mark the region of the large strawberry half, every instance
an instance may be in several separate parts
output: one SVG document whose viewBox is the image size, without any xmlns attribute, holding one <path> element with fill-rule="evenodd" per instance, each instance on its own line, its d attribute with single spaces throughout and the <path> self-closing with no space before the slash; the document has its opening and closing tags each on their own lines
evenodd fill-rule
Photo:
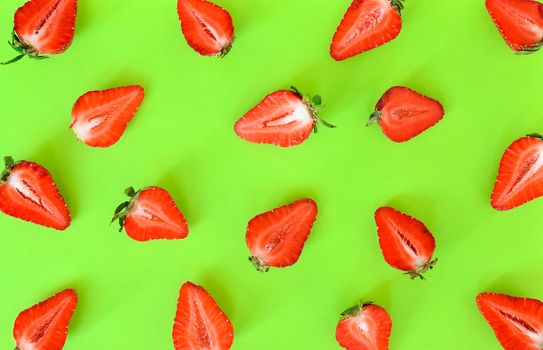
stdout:
<svg viewBox="0 0 543 350">
<path fill-rule="evenodd" d="M 90 91 L 78 98 L 73 107 L 72 112 L 72 123 L 70 126 L 73 130 L 78 138 L 88 145 L 95 147 L 108 147 L 116 143 L 122 136 L 129 122 L 133 118 L 144 98 L 144 89 L 138 85 L 132 85 L 97 91 Z"/>
<path fill-rule="evenodd" d="M 490 325 L 499 341 L 505 350 L 539 350 L 543 349 L 543 303 L 538 300 L 511 296 L 503 294 L 493 293 L 480 293 L 476 298 L 477 305 L 481 313 Z"/>
<path fill-rule="evenodd" d="M 343 312 L 340 320 L 336 328 L 336 340 L 342 347 L 348 350 L 388 350 L 392 324 L 391 318 L 387 312 L 383 307 L 370 303 L 362 303 L 362 304 L 352 307 Z"/>
<path fill-rule="evenodd" d="M 160 187 L 153 186 L 144 188 L 136 192 L 131 186 L 125 190 L 125 194 L 129 196 L 131 200 L 121 203 L 116 209 L 112 222 L 118 220 L 120 225 L 120 232 L 124 228 L 129 237 L 138 241 L 146 241 L 160 239 L 182 239 L 188 236 L 188 225 L 185 218 L 168 192 Z"/>
<path fill-rule="evenodd" d="M 333 128 L 336 127 L 318 118 L 318 112 L 322 105 L 322 98 L 318 95 L 312 96 L 305 96 L 292 86 L 292 90 L 280 90 L 267 95 L 264 99 L 237 121 L 234 127 L 236 134 L 243 139 L 252 143 L 267 144 L 271 144 L 283 147 L 288 147 L 300 144 L 308 138 L 312 131 L 317 133 L 317 125 L 319 122 L 328 127 Z"/>
<path fill-rule="evenodd" d="M 367 51 L 382 45 L 392 40 L 398 36 L 402 27 L 402 21 L 400 12 L 403 7 L 402 0 L 354 0 L 351 4 L 335 32 L 330 48 L 330 54 L 335 60 L 340 61 Z"/>
<path fill-rule="evenodd" d="M 495 209 L 502 210 L 508 210 L 514 208 L 539 197 L 543 196 L 543 141 L 540 135 L 535 134 L 518 139 L 513 142 L 506 150 L 501 159 L 499 167 L 498 174 L 491 197 L 491 204 Z"/>
<path fill-rule="evenodd" d="M 384 257 L 387 263 L 393 267 L 403 271 L 412 278 L 420 277 L 423 280 L 423 275 L 428 269 L 432 269 L 438 259 L 432 260 L 432 256 L 435 249 L 435 242 L 434 238 L 430 232 L 422 222 L 393 208 L 385 206 L 378 209 L 375 213 L 375 220 L 378 230 L 379 243 Z"/>
<path fill-rule="evenodd" d="M 30 0 L 17 10 L 14 17 L 14 26 L 12 38 L 9 44 L 20 54 L 13 59 L 2 64 L 7 64 L 15 62 L 26 56 L 36 59 L 40 59 L 47 58 L 46 54 L 58 54 L 66 51 L 72 42 L 74 36 L 77 11 L 77 0 Z"/>
<path fill-rule="evenodd" d="M 67 336 L 69 323 L 78 302 L 78 297 L 76 291 L 72 289 L 67 289 L 21 312 L 16 319 L 14 326 L 13 333 L 17 346 L 15 350 L 61 350 L 65 343 Z"/>
<path fill-rule="evenodd" d="M 249 259 L 258 270 L 263 272 L 268 271 L 269 267 L 283 267 L 290 266 L 297 262 L 302 252 L 305 243 L 310 233 L 318 211 L 316 203 L 310 199 L 301 199 L 289 204 L 285 205 L 262 214 L 258 215 L 249 221 L 246 233 L 246 243 L 252 254 Z"/>
<path fill-rule="evenodd" d="M 188 43 L 195 51 L 204 56 L 211 56 L 218 55 L 222 57 L 226 55 L 230 50 L 234 39 L 234 28 L 232 19 L 228 11 L 217 5 L 207 0 L 178 0 L 177 8 L 178 14 L 181 24 L 182 31 Z"/>
<path fill-rule="evenodd" d="M 379 124 L 384 134 L 391 140 L 395 142 L 404 142 L 413 138 L 438 123 L 444 117 L 444 110 L 439 101 L 423 95 L 409 88 L 400 86 L 395 86 L 385 92 L 376 105 L 375 112 L 371 115 L 367 125 L 369 126 L 375 122 Z"/>
<path fill-rule="evenodd" d="M 231 322 L 212 297 L 203 287 L 194 284 L 188 281 L 181 286 L 173 329 L 173 337 L 174 345 L 176 350 L 227 350 L 231 348 L 234 337 L 234 331 Z"/>
<path fill-rule="evenodd" d="M 486 7 L 491 17 L 501 34 L 507 45 L 517 53 L 521 54 L 532 53 L 540 49 L 543 44 L 543 4 L 537 1 L 531 0 L 486 0 Z"/>
<path fill-rule="evenodd" d="M 69 210 L 65 202 L 57 188 L 50 173 L 42 166 L 33 162 L 26 161 L 14 162 L 11 157 L 5 157 L 5 169 L 0 176 L 0 211 L 11 216 L 34 223 L 59 230 L 64 230 L 70 225 L 71 219 Z"/>
</svg>

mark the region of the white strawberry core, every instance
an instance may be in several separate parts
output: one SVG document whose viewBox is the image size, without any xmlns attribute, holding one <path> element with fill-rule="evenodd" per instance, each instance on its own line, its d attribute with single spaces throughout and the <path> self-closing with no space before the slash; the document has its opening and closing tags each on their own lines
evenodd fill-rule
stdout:
<svg viewBox="0 0 543 350">
<path fill-rule="evenodd" d="M 297 123 L 299 127 L 304 128 L 308 125 L 313 124 L 313 120 L 308 108 L 304 103 L 300 102 L 296 106 L 293 112 L 286 115 L 282 117 L 265 123 L 266 127 L 282 126 Z"/>
<path fill-rule="evenodd" d="M 137 205 L 137 202 L 129 215 L 138 216 L 150 221 L 158 225 L 165 225 L 181 230 L 181 226 L 177 222 L 170 220 L 168 216 L 162 210 L 160 206 L 154 205 L 152 203 L 146 202 L 145 205 Z"/>
<path fill-rule="evenodd" d="M 60 0 L 52 9 L 44 21 L 42 26 L 37 30 L 33 31 L 31 35 L 24 38 L 25 41 L 31 46 L 35 48 L 40 48 L 40 41 L 43 35 L 47 33 L 53 24 L 56 17 L 56 14 L 60 5 Z"/>
<path fill-rule="evenodd" d="M 92 130 L 97 127 L 104 123 L 105 120 L 107 119 L 106 116 L 98 116 L 85 121 L 84 118 L 80 118 L 74 123 L 72 127 L 76 135 L 79 139 L 83 140 L 87 139 L 90 135 Z"/>
<path fill-rule="evenodd" d="M 11 173 L 8 180 L 9 185 L 13 187 L 17 192 L 28 200 L 29 200 L 45 210 L 50 213 L 52 212 L 48 205 L 32 190 L 24 180 L 19 177 L 17 173 Z"/>
</svg>

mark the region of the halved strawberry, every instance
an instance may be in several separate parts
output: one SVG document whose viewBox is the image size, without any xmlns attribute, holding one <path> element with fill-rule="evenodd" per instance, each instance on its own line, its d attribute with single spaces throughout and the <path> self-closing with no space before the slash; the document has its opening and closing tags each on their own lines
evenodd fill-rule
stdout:
<svg viewBox="0 0 543 350">
<path fill-rule="evenodd" d="M 1 64 L 7 64 L 15 62 L 26 56 L 36 59 L 42 59 L 47 58 L 46 54 L 58 54 L 66 51 L 73 41 L 77 11 L 77 0 L 30 0 L 17 10 L 14 17 L 14 28 L 12 38 L 9 44 L 20 54 L 12 60 Z"/>
<path fill-rule="evenodd" d="M 70 320 L 78 302 L 78 297 L 76 291 L 72 289 L 67 289 L 21 312 L 15 321 L 13 333 L 17 346 L 15 350 L 61 350 L 65 343 L 67 337 Z"/>
<path fill-rule="evenodd" d="M 71 219 L 69 210 L 64 200 L 58 190 L 49 172 L 43 167 L 33 162 L 26 161 L 14 162 L 11 157 L 4 157 L 5 169 L 0 176 L 0 211 L 11 216 L 40 225 L 53 228 L 59 230 L 64 230 L 71 224 Z"/>
<path fill-rule="evenodd" d="M 249 259 L 258 271 L 264 272 L 269 270 L 269 266 L 276 267 L 283 267 L 290 266 L 297 262 L 307 239 L 310 233 L 318 211 L 316 203 L 310 199 L 301 199 L 292 203 L 285 205 L 262 214 L 258 215 L 249 221 L 246 233 L 246 243 L 252 254 Z"/>
<path fill-rule="evenodd" d="M 428 269 L 432 269 L 438 259 L 432 260 L 432 256 L 435 249 L 435 242 L 434 238 L 430 232 L 422 222 L 393 208 L 385 206 L 378 209 L 375 213 L 375 220 L 378 230 L 379 243 L 384 257 L 387 263 L 393 267 L 403 271 L 413 279 L 417 277 L 424 279 L 423 275 Z"/>
<path fill-rule="evenodd" d="M 532 53 L 540 49 L 543 44 L 543 4 L 537 1 L 529 0 L 486 0 L 486 7 L 492 19 L 509 47 L 517 53 L 521 54 Z"/>
<path fill-rule="evenodd" d="M 501 159 L 497 177 L 491 197 L 491 206 L 498 210 L 508 210 L 519 206 L 543 195 L 543 141 L 541 135 L 533 134 L 514 141 L 506 150 Z"/>
<path fill-rule="evenodd" d="M 391 318 L 387 312 L 383 307 L 370 303 L 363 303 L 348 309 L 341 314 L 342 316 L 336 328 L 336 340 L 342 347 L 348 350 L 388 350 L 392 324 Z"/>
<path fill-rule="evenodd" d="M 503 294 L 491 293 L 486 292 L 479 294 L 476 298 L 476 302 L 481 313 L 490 325 L 499 341 L 505 350 L 538 350 L 543 349 L 543 303 L 538 300 L 525 298 L 515 297 Z"/>
<path fill-rule="evenodd" d="M 173 329 L 173 334 L 174 346 L 176 350 L 227 350 L 231 348 L 234 337 L 234 332 L 232 324 L 226 315 L 207 291 L 202 287 L 187 281 L 181 287 Z"/>
<path fill-rule="evenodd" d="M 234 28 L 231 16 L 225 9 L 207 0 L 178 0 L 177 9 L 182 31 L 188 43 L 195 51 L 204 56 L 211 56 L 218 55 L 222 57 L 226 55 L 230 50 L 234 39 Z"/>
<path fill-rule="evenodd" d="M 132 198 L 130 200 L 122 203 L 116 208 L 114 217 L 111 222 L 119 220 L 120 228 L 119 233 L 124 229 L 130 238 L 139 241 L 146 241 L 160 239 L 182 239 L 188 236 L 188 225 L 185 218 L 167 191 L 159 187 L 154 186 L 144 188 L 136 192 L 131 186 L 125 190 L 125 194 Z"/>
<path fill-rule="evenodd" d="M 402 21 L 400 13 L 403 7 L 402 0 L 354 0 L 351 4 L 335 32 L 330 48 L 330 54 L 337 62 L 370 50 L 382 45 L 396 38 L 400 33 L 402 26 Z"/>
<path fill-rule="evenodd" d="M 308 138 L 312 131 L 317 133 L 317 125 L 320 121 L 323 125 L 332 128 L 336 127 L 324 121 L 317 116 L 318 112 L 322 106 L 322 100 L 320 96 L 316 95 L 312 97 L 303 95 L 295 88 L 291 86 L 292 90 L 282 90 L 276 91 L 268 95 L 258 104 L 237 121 L 234 127 L 236 134 L 243 139 L 252 143 L 267 144 L 271 144 L 283 147 L 288 147 L 300 144 Z"/>
<path fill-rule="evenodd" d="M 413 138 L 438 123 L 444 117 L 444 110 L 439 101 L 423 95 L 409 88 L 400 86 L 395 86 L 386 91 L 377 104 L 367 124 L 369 126 L 375 122 L 379 123 L 384 134 L 391 140 L 395 142 L 404 142 Z"/>
<path fill-rule="evenodd" d="M 90 91 L 79 97 L 72 109 L 72 123 L 70 126 L 74 131 L 77 137 L 89 146 L 98 147 L 108 147 L 116 143 L 124 133 L 128 123 L 133 118 L 144 98 L 144 89 L 138 85 L 127 86 L 98 91 Z"/>
</svg>

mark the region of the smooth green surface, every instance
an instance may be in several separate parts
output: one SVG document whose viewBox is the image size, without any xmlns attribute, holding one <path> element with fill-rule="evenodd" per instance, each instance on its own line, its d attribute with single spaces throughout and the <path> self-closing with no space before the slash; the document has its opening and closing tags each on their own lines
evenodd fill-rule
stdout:
<svg viewBox="0 0 543 350">
<path fill-rule="evenodd" d="M 363 298 L 385 306 L 394 320 L 390 349 L 500 349 L 499 344 L 477 310 L 473 297 L 479 292 L 489 290 L 543 299 L 542 199 L 505 213 L 492 210 L 488 201 L 500 157 L 510 142 L 524 134 L 543 131 L 541 109 L 542 53 L 517 57 L 507 48 L 485 10 L 484 1 L 408 0 L 405 5 L 403 31 L 394 42 L 344 62 L 334 62 L 328 55 L 328 44 L 350 0 L 279 1 L 216 0 L 234 16 L 237 40 L 226 59 L 200 57 L 189 48 L 181 34 L 175 1 L 80 0 L 75 41 L 66 53 L 38 63 L 27 59 L 0 69 L 1 154 L 38 162 L 50 170 L 73 213 L 73 223 L 66 232 L 56 232 L 0 214 L 0 343 L 3 348 L 13 348 L 12 326 L 18 312 L 62 289 L 73 286 L 81 295 L 65 350 L 172 349 L 171 331 L 179 288 L 186 279 L 205 286 L 231 318 L 235 328 L 234 350 L 339 349 L 333 336 L 340 312 Z M 233 123 L 268 93 L 292 85 L 306 92 L 322 94 L 325 107 L 320 117 L 338 126 L 334 131 L 323 128 L 301 146 L 285 149 L 243 142 L 233 133 Z M 313 197 L 319 205 L 319 216 L 299 262 L 290 268 L 260 274 L 250 265 L 244 238 L 247 221 L 255 215 L 303 196 Z M 78 141 L 69 128 L 72 103 L 85 91 L 135 83 L 144 85 L 146 99 L 121 141 L 109 149 L 93 149 Z M 189 221 L 190 233 L 186 240 L 137 243 L 108 224 L 114 209 L 125 198 L 122 191 L 128 186 L 161 185 L 169 190 Z M 378 244 L 372 212 L 385 203 L 422 219 L 436 236 L 438 264 L 425 281 L 410 280 L 384 262 Z M 392 85 L 406 85 L 442 101 L 447 112 L 442 123 L 405 144 L 395 144 L 384 137 L 378 127 L 365 128 L 365 122 L 381 94 Z M 14 12 L 24 0 L 11 0 L 0 5 L 0 30 L 8 41 Z M 0 58 L 9 59 L 15 52 L 6 44 L 0 46 Z"/>
</svg>

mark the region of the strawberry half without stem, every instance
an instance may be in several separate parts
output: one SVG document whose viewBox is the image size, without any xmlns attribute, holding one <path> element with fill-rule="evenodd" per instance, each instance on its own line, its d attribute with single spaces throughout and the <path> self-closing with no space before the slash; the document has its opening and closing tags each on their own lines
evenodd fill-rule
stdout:
<svg viewBox="0 0 543 350">
<path fill-rule="evenodd" d="M 476 302 L 481 313 L 493 330 L 497 338 L 505 350 L 538 350 L 543 349 L 543 303 L 538 300 L 511 296 L 503 294 L 485 292 L 480 294 L 476 298 Z"/>
<path fill-rule="evenodd" d="M 431 259 L 435 249 L 435 242 L 434 238 L 430 232 L 422 222 L 393 208 L 385 206 L 378 209 L 375 213 L 375 220 L 378 230 L 379 244 L 386 262 L 391 266 L 395 268 L 403 271 L 413 279 L 418 277 L 424 279 L 423 274 L 428 270 L 433 268 L 438 259 Z"/>
<path fill-rule="evenodd" d="M 78 297 L 76 291 L 72 289 L 67 289 L 21 312 L 18 316 L 14 324 L 13 335 L 16 341 L 17 346 L 14 350 L 61 350 L 66 342 L 70 320 L 77 305 L 78 301 Z"/>
<path fill-rule="evenodd" d="M 234 331 L 231 322 L 212 297 L 203 287 L 194 284 L 188 281 L 181 286 L 173 329 L 173 336 L 174 346 L 176 350 L 202 350 L 206 349 L 221 350 L 227 350 L 231 348 L 234 337 Z"/>
<path fill-rule="evenodd" d="M 305 243 L 309 236 L 313 224 L 316 219 L 318 210 L 316 203 L 310 199 L 301 199 L 289 204 L 285 205 L 262 214 L 258 215 L 249 221 L 246 233 L 246 243 L 252 254 L 249 259 L 258 271 L 265 272 L 269 270 L 269 267 L 283 267 L 290 266 L 297 262 L 302 252 Z"/>
<path fill-rule="evenodd" d="M 486 0 L 486 7 L 493 21 L 497 27 L 508 46 L 518 54 L 529 54 L 539 50 L 543 44 L 543 4 L 537 1 L 529 0 Z"/>
<path fill-rule="evenodd" d="M 13 49 L 20 54 L 14 58 L 1 64 L 9 64 L 18 61 L 27 55 L 30 58 L 39 60 L 48 58 L 47 54 L 59 54 L 67 50 L 73 41 L 77 11 L 77 0 L 30 0 L 17 10 L 14 17 L 14 27 L 11 41 L 8 42 Z"/>
<path fill-rule="evenodd" d="M 379 124 L 384 134 L 391 140 L 395 142 L 404 142 L 413 138 L 438 123 L 444 117 L 444 109 L 439 101 L 423 95 L 409 88 L 400 86 L 395 86 L 386 91 L 377 104 L 367 124 L 369 126 L 376 122 Z"/>
<path fill-rule="evenodd" d="M 383 307 L 370 303 L 361 303 L 361 304 L 350 308 L 344 311 L 341 315 L 342 316 L 336 328 L 336 340 L 342 347 L 348 350 L 388 350 L 392 324 L 391 318 L 387 312 Z"/>
<path fill-rule="evenodd" d="M 59 230 L 64 230 L 71 224 L 71 219 L 69 210 L 64 200 L 58 190 L 51 175 L 45 168 L 38 164 L 33 162 L 25 161 L 14 162 L 13 157 L 4 157 L 5 168 L 0 177 L 0 211 L 8 215 L 43 226 L 53 228 Z"/>
<path fill-rule="evenodd" d="M 188 236 L 188 225 L 185 218 L 168 192 L 160 187 L 153 186 L 144 188 L 136 192 L 132 187 L 127 188 L 124 193 L 131 198 L 130 200 L 122 203 L 116 208 L 114 217 L 112 218 L 111 222 L 119 220 L 120 227 L 119 232 L 124 228 L 129 237 L 137 241 L 145 241 L 161 239 L 182 239 Z"/>
<path fill-rule="evenodd" d="M 132 85 L 97 91 L 90 91 L 78 98 L 73 107 L 72 112 L 72 123 L 70 126 L 73 130 L 78 138 L 88 145 L 94 147 L 108 147 L 116 143 L 121 137 L 143 101 L 145 93 L 143 88 L 138 85 Z"/>
<path fill-rule="evenodd" d="M 330 56 L 338 62 L 370 50 L 382 45 L 396 38 L 400 33 L 402 26 L 402 21 L 400 13 L 403 8 L 402 0 L 354 0 L 351 4 L 335 32 L 330 48 Z"/>
<path fill-rule="evenodd" d="M 318 113 L 322 107 L 322 98 L 318 95 L 313 96 L 303 95 L 296 87 L 291 87 L 291 90 L 282 90 L 276 91 L 268 95 L 259 103 L 236 122 L 234 129 L 237 135 L 241 138 L 252 143 L 265 144 L 271 144 L 282 147 L 286 147 L 299 145 L 309 137 L 312 131 L 317 133 L 317 124 L 320 123 L 329 128 L 335 128 L 335 126 L 328 123 L 318 117 Z"/>
<path fill-rule="evenodd" d="M 497 177 L 491 197 L 491 206 L 498 210 L 508 210 L 519 206 L 542 196 L 543 194 L 543 143 L 542 136 L 538 134 L 532 134 L 516 140 L 507 148 L 501 159 Z"/>
<path fill-rule="evenodd" d="M 178 0 L 177 7 L 178 15 L 181 22 L 181 29 L 190 47 L 203 56 L 217 56 L 224 57 L 231 49 L 234 38 L 234 27 L 231 15 L 223 8 L 207 0 Z"/>
</svg>

